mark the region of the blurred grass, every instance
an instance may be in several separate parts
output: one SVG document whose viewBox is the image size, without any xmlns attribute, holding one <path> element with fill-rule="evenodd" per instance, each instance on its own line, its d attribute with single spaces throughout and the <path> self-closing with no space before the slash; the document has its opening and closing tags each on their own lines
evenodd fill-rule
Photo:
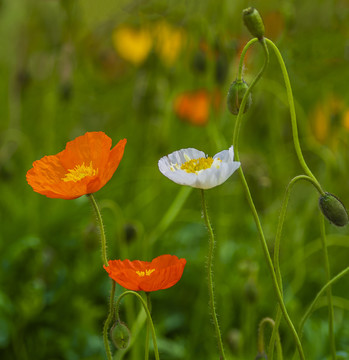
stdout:
<svg viewBox="0 0 349 360">
<path fill-rule="evenodd" d="M 125 136 L 128 140 L 124 157 L 112 180 L 95 195 L 103 210 L 111 258 L 149 259 L 163 253 L 170 253 L 188 259 L 182 280 L 173 288 L 153 294 L 153 311 L 162 359 L 214 359 L 218 357 L 208 312 L 205 265 L 208 241 L 201 214 L 199 192 L 192 191 L 172 223 L 160 235 L 153 247 L 149 245 L 154 231 L 181 189 L 158 173 L 157 162 L 160 157 L 180 148 L 195 147 L 212 155 L 231 145 L 234 119 L 225 108 L 225 95 L 237 72 L 238 51 L 250 37 L 241 21 L 241 9 L 251 5 L 257 7 L 265 20 L 267 35 L 278 44 L 287 64 L 295 96 L 301 141 L 305 158 L 325 189 L 337 195 L 347 204 L 348 165 L 349 97 L 347 81 L 349 77 L 349 11 L 346 1 L 325 0 L 315 5 L 312 1 L 221 1 L 208 0 L 197 2 L 156 0 L 134 1 L 2 0 L 0 4 L 1 51 L 0 56 L 0 191 L 1 230 L 0 237 L 0 359 L 28 359 L 104 359 L 101 331 L 108 306 L 109 280 L 102 267 L 97 230 L 86 198 L 69 201 L 49 199 L 33 192 L 24 179 L 34 159 L 61 151 L 66 142 L 88 131 L 103 131 L 116 142 Z M 236 175 L 222 185 L 207 192 L 208 202 L 217 239 L 216 281 L 218 313 L 228 359 L 253 359 L 256 354 L 257 323 L 265 316 L 274 317 L 276 301 L 257 237 L 257 232 Z M 270 66 L 253 93 L 253 106 L 245 116 L 240 143 L 240 156 L 271 250 L 283 194 L 289 179 L 301 173 L 293 148 L 288 111 L 280 72 L 272 56 Z M 286 303 L 292 318 L 298 324 L 305 310 L 326 280 L 320 251 L 317 194 L 308 184 L 298 184 L 292 194 L 282 239 L 281 258 Z M 155 28 L 161 21 L 184 34 L 179 53 L 172 65 L 165 61 L 153 32 L 153 48 L 142 63 L 133 65 L 114 49 L 112 37 L 114 29 L 126 24 L 134 29 Z M 174 100 L 182 93 L 200 89 L 212 94 L 218 89 L 222 100 L 216 108 L 210 101 L 207 125 L 199 127 L 179 119 L 174 112 Z M 304 345 L 307 359 L 329 359 L 326 306 L 321 306 L 307 322 L 304 331 Z M 336 345 L 342 359 L 349 359 L 348 278 L 334 284 Z M 332 273 L 336 274 L 348 265 L 348 231 L 326 224 Z M 262 64 L 262 51 L 256 46 L 248 54 L 244 78 L 249 82 Z M 295 346 L 284 323 L 280 329 L 286 359 L 291 358 Z M 125 358 L 137 360 L 143 357 L 144 328 L 135 347 Z M 139 306 L 130 300 L 128 313 L 131 328 Z M 324 137 L 318 132 L 325 127 Z"/>
</svg>

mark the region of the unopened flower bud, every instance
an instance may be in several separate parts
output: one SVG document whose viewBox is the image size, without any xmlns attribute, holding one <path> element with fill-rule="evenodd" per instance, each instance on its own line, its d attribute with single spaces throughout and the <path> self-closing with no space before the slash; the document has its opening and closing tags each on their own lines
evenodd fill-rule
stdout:
<svg viewBox="0 0 349 360">
<path fill-rule="evenodd" d="M 111 329 L 110 332 L 110 336 L 116 348 L 123 350 L 128 348 L 130 341 L 131 334 L 127 326 L 123 323 L 119 321 L 117 321 Z"/>
<path fill-rule="evenodd" d="M 337 226 L 343 226 L 347 225 L 349 220 L 347 211 L 342 202 L 334 195 L 329 193 L 326 193 L 319 198 L 319 205 L 322 212 L 325 217 L 332 223 Z"/>
<path fill-rule="evenodd" d="M 264 35 L 265 31 L 263 21 L 259 13 L 255 8 L 251 7 L 248 8 L 243 10 L 243 20 L 245 25 L 248 29 L 251 34 L 259 39 L 262 39 Z"/>
<path fill-rule="evenodd" d="M 232 114 L 237 115 L 239 112 L 240 107 L 242 102 L 242 100 L 248 88 L 248 87 L 247 83 L 243 80 L 235 80 L 231 85 L 228 92 L 227 99 L 227 106 L 229 110 Z M 252 98 L 251 93 L 250 93 L 245 104 L 244 113 L 246 112 L 252 103 Z"/>
</svg>

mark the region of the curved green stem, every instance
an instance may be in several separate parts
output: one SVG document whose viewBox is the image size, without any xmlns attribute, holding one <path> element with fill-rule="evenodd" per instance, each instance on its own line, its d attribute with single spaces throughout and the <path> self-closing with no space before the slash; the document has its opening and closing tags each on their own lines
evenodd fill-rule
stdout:
<svg viewBox="0 0 349 360">
<path fill-rule="evenodd" d="M 120 303 L 123 297 L 127 295 L 134 295 L 141 303 L 144 309 L 147 316 L 148 322 L 152 335 L 154 349 L 155 357 L 156 360 L 160 360 L 156 337 L 155 329 L 153 323 L 150 312 L 146 303 L 142 297 L 137 292 L 128 290 L 121 294 L 117 300 L 115 307 L 115 311 L 116 315 L 118 321 L 120 321 L 119 313 L 119 309 Z"/>
<path fill-rule="evenodd" d="M 220 359 L 224 360 L 225 358 L 224 350 L 222 341 L 215 306 L 214 290 L 213 277 L 213 272 L 212 268 L 214 253 L 215 240 L 213 230 L 209 219 L 205 197 L 204 189 L 201 189 L 202 206 L 205 223 L 209 233 L 210 242 L 209 246 L 208 263 L 207 267 L 208 269 L 208 277 L 209 299 L 209 304 L 212 318 L 215 329 L 220 355 Z"/>
<path fill-rule="evenodd" d="M 263 66 L 252 82 L 247 89 L 242 100 L 237 117 L 234 129 L 233 140 L 234 152 L 234 156 L 236 161 L 239 161 L 238 145 L 238 141 L 242 119 L 242 118 L 248 97 L 254 87 L 263 74 L 269 62 L 269 53 L 265 41 L 261 42 L 265 54 L 265 58 Z M 242 54 L 242 55 L 245 54 L 244 50 Z"/>
<path fill-rule="evenodd" d="M 238 73 L 237 80 L 240 81 L 242 80 L 243 62 L 245 56 L 247 51 L 251 45 L 259 41 L 258 38 L 253 38 L 246 44 L 241 53 L 239 63 Z"/>
<path fill-rule="evenodd" d="M 332 359 L 335 360 L 337 359 L 336 352 L 335 340 L 334 331 L 334 317 L 332 297 L 332 290 L 330 285 L 327 289 L 328 311 L 329 333 L 331 353 Z M 327 279 L 326 280 L 328 283 L 331 279 L 331 276 L 329 259 L 328 254 L 326 240 L 325 225 L 324 218 L 320 212 L 320 219 L 321 239 L 323 255 L 326 274 Z"/>
<path fill-rule="evenodd" d="M 303 349 L 296 330 L 288 314 L 284 304 L 282 295 L 278 285 L 278 279 L 275 273 L 273 265 L 263 231 L 248 185 L 243 172 L 242 168 L 241 166 L 238 170 L 244 189 L 246 196 L 254 218 L 257 228 L 264 255 L 271 275 L 274 288 L 281 310 L 288 325 L 294 337 L 301 360 L 305 360 Z M 235 160 L 239 162 L 238 141 L 242 116 L 248 96 L 252 89 L 264 72 L 269 62 L 269 52 L 264 38 L 261 42 L 265 53 L 265 61 L 262 68 L 246 91 L 241 104 L 235 125 L 233 138 L 234 154 Z"/>
<path fill-rule="evenodd" d="M 296 330 L 288 314 L 285 306 L 283 301 L 283 297 L 280 290 L 278 283 L 278 279 L 275 272 L 263 231 L 256 208 L 255 207 L 250 191 L 243 172 L 241 166 L 238 170 L 244 189 L 245 193 L 253 215 L 257 228 L 259 235 L 259 237 L 267 264 L 269 270 L 272 278 L 273 285 L 281 310 L 286 322 L 290 329 L 293 335 L 301 360 L 305 360 L 303 349 Z"/>
<path fill-rule="evenodd" d="M 87 196 L 90 200 L 96 215 L 97 221 L 99 228 L 101 240 L 101 245 L 102 259 L 105 266 L 108 266 L 108 264 L 106 240 L 103 223 L 101 214 L 98 206 L 93 194 L 88 194 Z"/>
<path fill-rule="evenodd" d="M 112 360 L 112 355 L 110 349 L 108 337 L 108 331 L 112 320 L 114 316 L 114 306 L 115 286 L 115 282 L 116 281 L 112 280 L 112 286 L 111 290 L 110 299 L 109 313 L 107 318 L 104 324 L 103 331 L 103 339 L 107 357 L 108 360 Z"/>
<path fill-rule="evenodd" d="M 304 159 L 300 145 L 299 141 L 297 124 L 295 108 L 294 102 L 291 85 L 286 67 L 281 54 L 279 50 L 275 44 L 269 39 L 265 38 L 265 40 L 273 49 L 279 63 L 284 79 L 290 111 L 293 139 L 294 145 L 297 155 L 299 161 L 302 167 L 306 174 L 314 180 L 318 184 L 317 188 L 321 189 L 321 194 L 324 195 L 324 191 L 322 190 L 321 186 L 307 165 Z"/>
<path fill-rule="evenodd" d="M 349 273 L 349 267 L 347 267 L 338 274 L 331 279 L 330 281 L 325 284 L 317 294 L 315 298 L 311 304 L 308 308 L 300 323 L 299 327 L 299 331 L 301 335 L 305 322 L 311 314 L 315 308 L 316 304 L 325 291 L 330 287 L 343 276 Z"/>
<path fill-rule="evenodd" d="M 289 183 L 286 189 L 285 195 L 283 200 L 281 209 L 275 238 L 274 249 L 274 257 L 273 261 L 274 263 L 274 267 L 278 281 L 278 283 L 281 293 L 283 292 L 282 279 L 279 260 L 280 248 L 281 236 L 286 213 L 291 191 L 294 185 L 297 181 L 304 180 L 310 182 L 318 191 L 321 195 L 321 190 L 318 186 L 318 183 L 314 181 L 314 179 L 306 175 L 300 175 L 293 178 Z M 269 345 L 269 349 L 268 353 L 270 360 L 273 360 L 274 346 L 276 339 L 277 334 L 281 319 L 281 311 L 278 305 L 275 321 L 275 325 L 273 328 L 272 334 Z"/>
<path fill-rule="evenodd" d="M 267 317 L 267 318 L 262 319 L 262 320 L 259 325 L 258 332 L 258 343 L 257 347 L 259 356 L 260 355 L 265 355 L 264 340 L 264 328 L 266 324 L 270 324 L 274 330 L 275 326 L 275 323 L 273 319 Z M 277 334 L 277 343 L 276 341 L 278 356 L 278 360 L 282 360 L 283 359 L 281 343 L 280 340 L 278 332 Z"/>
</svg>

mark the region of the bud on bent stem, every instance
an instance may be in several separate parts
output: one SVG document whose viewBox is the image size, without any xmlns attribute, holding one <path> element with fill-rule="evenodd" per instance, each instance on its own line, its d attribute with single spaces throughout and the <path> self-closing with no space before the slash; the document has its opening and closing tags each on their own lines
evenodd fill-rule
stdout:
<svg viewBox="0 0 349 360">
<path fill-rule="evenodd" d="M 110 336 L 116 348 L 121 349 L 119 350 L 124 350 L 128 348 L 130 342 L 131 334 L 127 326 L 123 323 L 119 321 L 116 321 L 116 322 L 113 326 L 110 331 Z"/>
<path fill-rule="evenodd" d="M 337 197 L 330 193 L 327 192 L 319 198 L 319 205 L 320 209 L 323 214 L 330 222 L 339 227 L 347 225 L 349 220 L 347 211 L 345 207 L 341 201 Z"/>
<path fill-rule="evenodd" d="M 237 115 L 239 112 L 243 98 L 248 89 L 248 85 L 244 80 L 240 80 L 236 79 L 230 86 L 227 96 L 227 105 L 228 109 L 233 115 Z M 252 103 L 252 97 L 250 92 L 248 96 L 244 109 L 243 113 L 245 113 L 251 105 Z"/>
<path fill-rule="evenodd" d="M 260 40 L 264 37 L 265 30 L 264 26 L 263 21 L 259 13 L 255 8 L 251 7 L 248 8 L 243 10 L 243 20 L 245 25 L 248 29 L 251 34 L 252 35 Z"/>
</svg>

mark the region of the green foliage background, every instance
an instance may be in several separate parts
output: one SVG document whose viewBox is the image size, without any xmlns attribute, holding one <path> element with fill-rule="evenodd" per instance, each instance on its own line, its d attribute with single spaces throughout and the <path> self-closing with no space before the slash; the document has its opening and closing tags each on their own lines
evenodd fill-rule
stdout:
<svg viewBox="0 0 349 360">
<path fill-rule="evenodd" d="M 95 195 L 103 213 L 111 258 L 148 260 L 161 254 L 169 253 L 188 259 L 182 279 L 175 287 L 152 294 L 153 312 L 162 359 L 218 359 L 217 351 L 209 314 L 205 266 L 208 243 L 201 212 L 199 192 L 176 185 L 161 175 L 156 164 L 160 157 L 181 148 L 194 147 L 212 155 L 231 146 L 235 118 L 225 108 L 224 97 L 237 72 L 237 51 L 250 37 L 241 20 L 242 9 L 254 5 L 266 20 L 275 13 L 278 20 L 266 22 L 267 35 L 279 46 L 288 68 L 295 96 L 302 148 L 308 164 L 325 189 L 348 203 L 348 126 L 344 117 L 349 107 L 349 6 L 346 0 L 301 1 L 155 0 L 78 0 L 1 0 L 0 5 L 0 195 L 0 359 L 45 360 L 105 359 L 101 330 L 107 314 L 110 280 L 102 267 L 98 235 L 90 205 L 85 197 L 70 201 L 49 199 L 32 191 L 24 177 L 34 160 L 63 150 L 66 142 L 88 131 L 103 131 L 116 142 L 124 137 L 128 139 L 123 160 L 110 182 Z M 254 223 L 236 173 L 224 184 L 207 192 L 210 213 L 217 240 L 215 268 L 218 314 L 228 359 L 253 359 L 257 353 L 257 327 L 262 317 L 275 317 L 276 300 Z M 241 161 L 261 218 L 271 251 L 283 194 L 291 178 L 302 173 L 293 148 L 288 109 L 280 71 L 273 55 L 270 65 L 253 92 L 253 105 L 245 116 L 240 141 Z M 297 184 L 292 194 L 282 239 L 281 259 L 286 305 L 296 325 L 326 280 L 320 244 L 318 194 L 308 183 Z M 162 20 L 185 31 L 186 39 L 179 57 L 171 67 L 165 66 L 154 52 L 143 64 L 137 67 L 122 59 L 113 48 L 112 33 L 115 27 L 124 23 L 140 27 Z M 208 125 L 200 127 L 179 120 L 173 110 L 173 100 L 181 92 L 201 89 L 220 90 L 223 98 L 221 111 L 211 110 Z M 303 342 L 307 359 L 329 359 L 326 301 L 325 297 L 304 328 Z M 335 327 L 338 358 L 349 359 L 349 306 L 347 276 L 334 285 Z M 332 272 L 336 274 L 348 266 L 349 250 L 348 230 L 325 224 Z M 263 52 L 256 45 L 249 53 L 244 75 L 250 82 L 263 62 Z M 115 352 L 115 359 L 143 359 L 144 333 L 143 326 L 130 352 Z M 311 116 L 316 105 L 320 107 L 328 127 L 325 137 L 319 141 L 314 134 L 314 124 L 320 120 Z M 131 299 L 125 299 L 124 319 L 130 328 L 135 326 L 140 306 Z M 295 348 L 287 326 L 282 322 L 280 332 L 286 359 L 291 359 Z M 177 199 L 183 205 L 173 218 L 166 216 L 168 210 Z M 207 67 L 203 71 L 194 66 L 198 53 L 203 56 Z M 342 104 L 339 110 L 328 105 L 333 97 Z M 202 41 L 212 51 L 200 54 Z M 218 65 L 224 76 L 217 81 L 215 74 Z"/>
</svg>

